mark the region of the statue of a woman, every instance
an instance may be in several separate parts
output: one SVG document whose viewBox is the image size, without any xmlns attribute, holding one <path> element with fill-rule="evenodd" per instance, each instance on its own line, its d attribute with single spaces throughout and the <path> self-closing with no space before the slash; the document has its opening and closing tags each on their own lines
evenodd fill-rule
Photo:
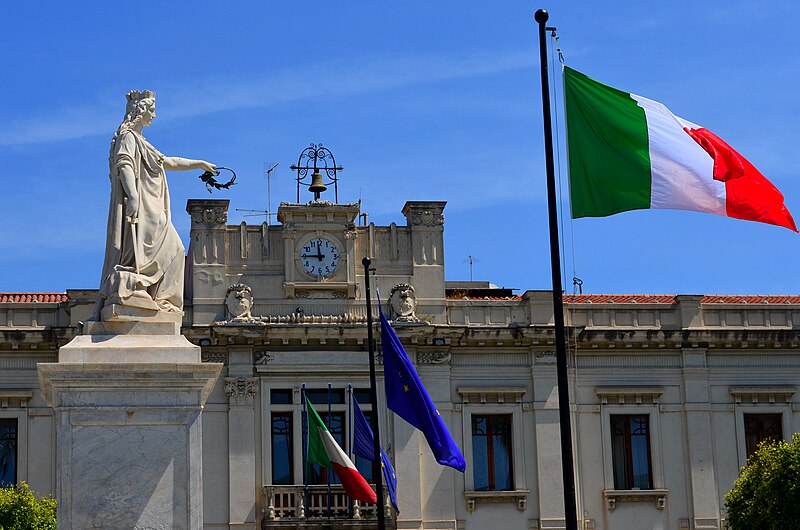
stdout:
<svg viewBox="0 0 800 530">
<path fill-rule="evenodd" d="M 98 302 L 95 309 L 96 319 L 100 320 L 103 307 L 114 304 L 148 310 L 182 312 L 185 250 L 181 240 L 171 221 L 170 203 L 165 170 L 213 170 L 216 166 L 206 161 L 164 156 L 142 136 L 142 127 L 150 125 L 155 116 L 155 93 L 150 91 L 131 91 L 127 96 L 126 115 L 112 140 L 109 157 L 111 192 L 105 256 Z"/>
</svg>

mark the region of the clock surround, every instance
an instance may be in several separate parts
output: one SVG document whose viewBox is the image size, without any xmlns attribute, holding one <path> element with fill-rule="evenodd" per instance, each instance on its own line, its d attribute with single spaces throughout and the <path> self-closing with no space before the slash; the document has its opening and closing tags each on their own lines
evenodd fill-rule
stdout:
<svg viewBox="0 0 800 530">
<path fill-rule="evenodd" d="M 295 253 L 299 270 L 306 275 L 317 280 L 325 280 L 333 277 L 337 272 L 342 258 L 340 249 L 341 245 L 333 238 L 327 235 L 317 235 L 315 234 L 310 237 L 304 238 L 297 247 Z"/>
</svg>

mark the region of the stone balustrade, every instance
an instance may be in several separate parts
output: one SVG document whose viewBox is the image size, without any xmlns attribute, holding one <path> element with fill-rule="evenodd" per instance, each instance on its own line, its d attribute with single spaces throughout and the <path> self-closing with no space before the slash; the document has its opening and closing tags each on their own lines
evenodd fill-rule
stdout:
<svg viewBox="0 0 800 530">
<path fill-rule="evenodd" d="M 315 528 L 322 524 L 332 523 L 350 528 L 369 530 L 376 527 L 376 506 L 362 503 L 350 499 L 345 493 L 341 485 L 331 485 L 329 490 L 327 485 L 310 485 L 306 488 L 302 485 L 266 485 L 261 489 L 266 498 L 262 528 L 295 528 L 302 527 Z M 387 494 L 384 505 L 387 528 L 395 528 L 391 505 Z"/>
</svg>

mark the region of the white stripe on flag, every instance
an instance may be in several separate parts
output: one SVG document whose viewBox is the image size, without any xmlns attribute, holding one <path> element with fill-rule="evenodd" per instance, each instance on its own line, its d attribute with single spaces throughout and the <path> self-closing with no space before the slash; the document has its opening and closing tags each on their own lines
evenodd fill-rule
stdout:
<svg viewBox="0 0 800 530">
<path fill-rule="evenodd" d="M 318 428 L 319 433 L 328 456 L 332 463 L 336 463 L 342 466 L 356 470 L 355 466 L 349 458 L 344 452 L 332 436 L 329 431 L 321 428 Z"/>
<path fill-rule="evenodd" d="M 698 211 L 726 215 L 726 196 L 724 183 L 713 179 L 713 158 L 683 130 L 684 124 L 661 103 L 631 93 L 631 96 L 645 112 L 647 123 L 651 164 L 651 209 L 674 209 Z"/>
</svg>

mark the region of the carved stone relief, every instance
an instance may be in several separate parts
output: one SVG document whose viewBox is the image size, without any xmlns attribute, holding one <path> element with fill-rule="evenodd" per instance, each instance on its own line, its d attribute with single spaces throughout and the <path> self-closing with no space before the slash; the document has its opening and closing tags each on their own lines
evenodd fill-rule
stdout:
<svg viewBox="0 0 800 530">
<path fill-rule="evenodd" d="M 394 321 L 399 322 L 420 322 L 420 319 L 415 315 L 417 303 L 414 288 L 409 284 L 401 283 L 396 285 L 392 288 L 389 300 L 391 311 Z"/>
<path fill-rule="evenodd" d="M 452 356 L 450 352 L 417 352 L 417 364 L 449 364 Z"/>
<path fill-rule="evenodd" d="M 195 273 L 195 278 L 199 281 L 214 286 L 221 284 L 224 280 L 223 274 L 219 271 L 215 271 L 211 272 L 200 270 Z"/>
<path fill-rule="evenodd" d="M 192 222 L 199 224 L 204 224 L 210 228 L 216 225 L 223 225 L 227 223 L 228 217 L 227 211 L 222 207 L 211 207 L 209 208 L 199 209 L 194 209 L 191 213 Z"/>
<path fill-rule="evenodd" d="M 209 351 L 203 350 L 201 354 L 201 362 L 218 363 L 225 363 L 227 360 L 227 352 L 223 351 Z"/>
<path fill-rule="evenodd" d="M 413 212 L 409 218 L 412 224 L 431 227 L 443 225 L 445 220 L 443 213 L 426 210 L 419 212 Z"/>
<path fill-rule="evenodd" d="M 266 365 L 274 359 L 274 356 L 269 353 L 265 351 L 255 352 L 255 358 L 254 365 Z"/>
<path fill-rule="evenodd" d="M 225 301 L 228 314 L 234 321 L 245 321 L 252 318 L 251 312 L 253 304 L 253 299 L 250 287 L 244 284 L 234 284 L 228 288 Z"/>
<path fill-rule="evenodd" d="M 224 390 L 229 399 L 232 404 L 249 405 L 253 404 L 256 391 L 257 378 L 225 378 L 225 385 Z"/>
</svg>

